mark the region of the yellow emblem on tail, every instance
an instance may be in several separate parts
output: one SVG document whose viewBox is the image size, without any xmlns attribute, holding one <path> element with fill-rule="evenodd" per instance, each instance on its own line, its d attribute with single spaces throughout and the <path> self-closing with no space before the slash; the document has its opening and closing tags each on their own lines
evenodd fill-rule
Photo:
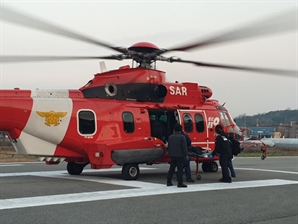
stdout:
<svg viewBox="0 0 298 224">
<path fill-rule="evenodd" d="M 67 113 L 68 112 L 56 112 L 52 110 L 48 112 L 46 112 L 36 111 L 37 114 L 41 117 L 45 117 L 45 125 L 50 126 L 52 125 L 57 126 L 60 124 L 60 118 L 64 117 Z"/>
</svg>

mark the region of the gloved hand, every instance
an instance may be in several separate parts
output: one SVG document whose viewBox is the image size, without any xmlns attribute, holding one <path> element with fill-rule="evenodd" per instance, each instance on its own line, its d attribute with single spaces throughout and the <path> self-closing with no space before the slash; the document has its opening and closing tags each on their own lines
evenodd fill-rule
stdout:
<svg viewBox="0 0 298 224">
<path fill-rule="evenodd" d="M 168 149 L 168 142 L 167 142 L 165 143 L 164 143 L 167 149 Z"/>
<path fill-rule="evenodd" d="M 211 158 L 212 160 L 213 156 L 211 153 L 209 156 L 208 154 L 208 158 Z"/>
<path fill-rule="evenodd" d="M 186 159 L 187 161 L 190 160 L 189 156 L 187 154 Z"/>
</svg>

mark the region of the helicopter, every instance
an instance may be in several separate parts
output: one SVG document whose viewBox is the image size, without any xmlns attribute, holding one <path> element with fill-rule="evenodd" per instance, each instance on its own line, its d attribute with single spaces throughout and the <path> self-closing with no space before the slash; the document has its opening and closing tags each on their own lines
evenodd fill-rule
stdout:
<svg viewBox="0 0 298 224">
<path fill-rule="evenodd" d="M 162 55 L 175 51 L 185 51 L 221 43 L 248 38 L 293 30 L 297 28 L 295 22 L 296 16 L 295 11 L 287 12 L 246 27 L 230 31 L 207 39 L 185 44 L 172 48 L 162 49 L 150 42 L 138 42 L 127 48 L 115 46 L 60 27 L 45 21 L 2 6 L 1 11 L 1 19 L 7 22 L 93 44 L 112 50 L 118 54 L 103 56 L 27 56 L 1 55 L 1 63 L 73 60 L 132 60 L 132 65 L 123 65 L 118 69 L 107 71 L 105 65 L 101 62 L 102 72 L 95 74 L 93 79 L 89 81 L 79 89 L 45 90 L 22 90 L 18 88 L 7 90 L 0 90 L 0 130 L 7 133 L 16 151 L 20 154 L 36 156 L 40 160 L 49 165 L 67 162 L 67 170 L 70 175 L 80 175 L 86 165 L 90 164 L 92 169 L 106 169 L 116 165 L 122 166 L 122 178 L 126 180 L 136 180 L 140 173 L 139 164 L 151 164 L 169 163 L 170 159 L 167 150 L 166 139 L 172 134 L 174 125 L 180 123 L 191 139 L 194 146 L 198 146 L 204 149 L 213 150 L 215 145 L 214 127 L 219 124 L 223 125 L 226 132 L 238 139 L 243 139 L 242 132 L 234 121 L 226 108 L 215 99 L 211 99 L 213 91 L 208 87 L 189 82 L 167 82 L 165 72 L 156 69 L 156 62 L 183 63 L 204 67 L 218 68 L 296 77 L 298 71 L 290 70 L 263 68 L 218 64 L 187 60 L 176 57 L 167 57 Z M 190 159 L 197 164 L 196 171 L 197 179 L 201 178 L 198 172 L 198 164 L 202 163 L 203 172 L 217 172 L 218 168 L 217 161 L 218 157 L 213 158 L 197 156 Z M 151 117 L 159 122 L 163 122 L 165 129 L 164 139 L 153 135 Z M 272 28 L 271 24 L 281 23 L 282 20 L 283 24 Z"/>
</svg>

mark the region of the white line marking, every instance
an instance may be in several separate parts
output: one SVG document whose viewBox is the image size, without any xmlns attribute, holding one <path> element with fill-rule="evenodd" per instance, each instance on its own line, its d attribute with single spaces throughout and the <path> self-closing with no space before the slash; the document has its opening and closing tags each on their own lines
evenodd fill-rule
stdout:
<svg viewBox="0 0 298 224">
<path fill-rule="evenodd" d="M 102 177 L 80 176 L 60 175 L 58 174 L 56 175 L 47 176 L 47 177 L 54 178 L 58 178 L 69 179 L 73 180 L 86 181 L 100 183 L 106 184 L 123 186 L 135 188 L 150 189 L 155 188 L 153 187 L 161 186 L 161 184 L 157 184 L 148 182 L 134 181 L 121 180 L 112 178 Z"/>
<path fill-rule="evenodd" d="M 41 164 L 45 164 L 45 162 L 41 161 L 31 162 L 27 162 L 23 161 L 25 162 L 9 162 L 5 163 L 7 162 L 0 163 L 1 164 L 14 164 L 19 163 L 24 165 L 33 164 L 40 163 Z"/>
<path fill-rule="evenodd" d="M 251 181 L 235 182 L 230 184 L 224 183 L 203 184 L 189 185 L 188 188 L 167 187 L 164 185 L 159 184 L 155 184 L 150 188 L 141 188 L 133 189 L 117 190 L 105 191 L 89 192 L 69 194 L 59 195 L 55 195 L 32 197 L 9 199 L 4 199 L 0 200 L 0 210 L 40 206 L 73 203 L 104 200 L 124 198 L 145 196 L 158 195 L 169 194 L 182 193 L 204 191 L 233 189 L 248 188 L 258 187 L 277 186 L 293 184 L 298 184 L 298 181 L 294 181 L 277 179 L 272 179 L 270 180 L 259 180 Z"/>
<path fill-rule="evenodd" d="M 257 171 L 272 172 L 281 173 L 292 174 L 296 174 L 297 176 L 298 172 L 290 171 L 274 170 L 263 169 L 247 168 L 234 168 L 237 170 L 244 170 L 253 171 Z"/>
<path fill-rule="evenodd" d="M 156 185 L 154 183 L 150 183 L 137 181 L 131 181 L 121 180 L 103 177 L 82 175 L 76 176 L 78 175 L 70 175 L 65 171 L 46 171 L 44 172 L 32 172 L 14 173 L 10 173 L 0 174 L 0 177 L 4 177 L 25 176 L 29 176 L 27 175 L 35 176 L 51 178 L 59 178 L 76 180 L 83 181 L 87 181 L 99 183 L 117 185 L 130 187 L 139 188 L 137 187 L 144 188 L 151 188 Z M 104 172 L 104 171 L 108 172 L 112 171 L 113 172 L 115 171 L 120 172 L 122 168 L 114 168 L 110 169 L 92 170 L 94 169 L 83 170 L 86 172 Z M 151 168 L 141 167 L 140 169 L 141 171 L 148 170 L 157 169 L 155 168 Z"/>
<path fill-rule="evenodd" d="M 15 166 L 25 166 L 23 164 L 13 163 L 8 163 L 6 164 L 0 164 L 0 167 Z"/>
<path fill-rule="evenodd" d="M 9 173 L 0 173 L 0 178 L 2 177 L 6 177 L 23 176 L 29 176 L 27 175 L 34 176 L 44 176 L 62 174 L 66 174 L 69 176 L 68 172 L 59 170 L 60 171 L 45 171 L 31 172 L 27 172 Z M 111 168 L 109 169 L 84 169 L 83 174 L 86 173 L 109 172 L 121 172 L 122 168 Z M 140 168 L 141 171 L 146 170 L 150 170 L 155 169 L 157 168 L 152 168 L 140 167 Z"/>
</svg>

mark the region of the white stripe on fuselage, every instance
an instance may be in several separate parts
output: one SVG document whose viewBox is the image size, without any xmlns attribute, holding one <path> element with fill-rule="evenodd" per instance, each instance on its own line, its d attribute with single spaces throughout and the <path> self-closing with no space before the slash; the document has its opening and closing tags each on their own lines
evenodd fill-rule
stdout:
<svg viewBox="0 0 298 224">
<path fill-rule="evenodd" d="M 73 104 L 71 99 L 69 98 L 69 94 L 68 90 L 35 90 L 37 91 L 32 91 L 31 96 L 33 99 L 33 105 L 31 114 L 25 127 L 16 143 L 12 143 L 20 154 L 45 155 L 49 156 L 54 155 L 57 146 L 63 139 L 65 135 L 69 125 L 73 108 Z M 59 118 L 59 122 L 56 126 L 54 125 L 46 125 L 46 117 L 43 117 L 38 114 L 37 115 L 37 111 L 46 113 L 51 111 L 58 112 L 68 112 L 64 117 Z"/>
</svg>

